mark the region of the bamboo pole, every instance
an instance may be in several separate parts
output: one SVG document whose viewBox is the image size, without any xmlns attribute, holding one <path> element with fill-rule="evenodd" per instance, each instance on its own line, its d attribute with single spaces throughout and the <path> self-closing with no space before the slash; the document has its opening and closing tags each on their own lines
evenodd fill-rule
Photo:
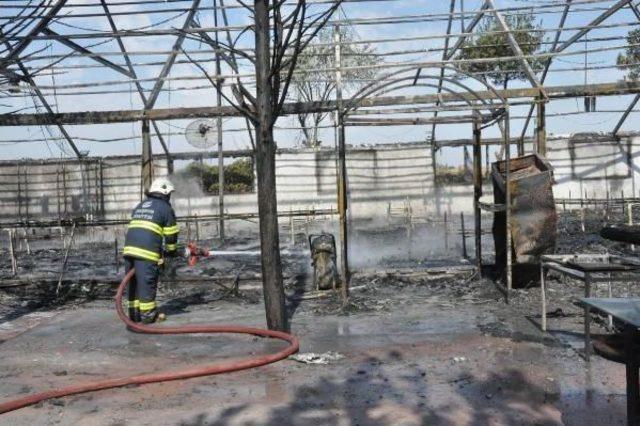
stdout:
<svg viewBox="0 0 640 426">
<path fill-rule="evenodd" d="M 482 269 L 482 225 L 480 203 L 480 199 L 482 196 L 482 161 L 481 138 L 481 123 L 475 120 L 473 127 L 474 144 L 473 147 L 473 168 L 474 190 L 474 208 L 475 230 L 475 249 L 476 265 L 480 273 Z"/>
</svg>

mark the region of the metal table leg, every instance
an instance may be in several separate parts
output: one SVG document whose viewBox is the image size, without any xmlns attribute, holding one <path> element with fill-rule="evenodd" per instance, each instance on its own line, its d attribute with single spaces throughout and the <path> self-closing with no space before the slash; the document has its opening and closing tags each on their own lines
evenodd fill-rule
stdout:
<svg viewBox="0 0 640 426">
<path fill-rule="evenodd" d="M 541 326 L 543 331 L 547 331 L 546 300 L 546 289 L 545 274 L 545 270 L 544 263 L 541 263 L 540 270 L 540 278 L 541 286 L 540 284 L 541 292 L 541 302 L 542 306 L 541 319 Z"/>
<path fill-rule="evenodd" d="M 591 347 L 590 327 L 591 317 L 591 311 L 589 306 L 585 305 L 584 310 L 584 353 L 586 361 L 590 361 Z M 591 277 L 589 273 L 585 273 L 585 297 L 589 298 L 591 294 Z"/>
<path fill-rule="evenodd" d="M 609 271 L 608 275 L 609 281 L 607 282 L 608 288 L 607 298 L 612 298 L 612 289 L 611 274 Z M 608 315 L 608 326 L 610 330 L 613 329 L 613 317 L 610 315 Z"/>
<path fill-rule="evenodd" d="M 639 366 L 637 362 L 638 355 L 634 353 L 633 346 L 633 342 L 638 340 L 639 334 L 635 328 L 631 327 L 627 327 L 625 331 L 625 350 L 627 359 L 626 364 L 627 421 L 627 425 L 640 426 L 640 389 Z"/>
</svg>

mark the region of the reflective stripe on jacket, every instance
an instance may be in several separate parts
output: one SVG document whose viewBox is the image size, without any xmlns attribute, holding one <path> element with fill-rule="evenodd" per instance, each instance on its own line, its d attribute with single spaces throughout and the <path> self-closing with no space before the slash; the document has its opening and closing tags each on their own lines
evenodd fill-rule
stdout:
<svg viewBox="0 0 640 426">
<path fill-rule="evenodd" d="M 137 205 L 132 213 L 125 240 L 125 245 L 123 251 L 124 256 L 156 262 L 160 259 L 163 245 L 167 252 L 175 251 L 179 229 L 176 222 L 174 210 L 167 200 L 151 195 L 149 197 Z"/>
</svg>

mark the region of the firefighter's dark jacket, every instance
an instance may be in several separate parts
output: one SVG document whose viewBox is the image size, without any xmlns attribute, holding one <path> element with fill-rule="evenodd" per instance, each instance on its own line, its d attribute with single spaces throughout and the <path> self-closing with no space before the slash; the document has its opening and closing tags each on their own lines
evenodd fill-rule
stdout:
<svg viewBox="0 0 640 426">
<path fill-rule="evenodd" d="M 159 194 L 150 193 L 147 198 L 136 206 L 132 213 L 126 236 L 123 255 L 135 258 L 154 262 L 158 262 L 161 257 L 164 243 L 164 251 L 170 256 L 175 254 L 179 229 L 176 222 L 175 213 L 167 198 Z"/>
</svg>

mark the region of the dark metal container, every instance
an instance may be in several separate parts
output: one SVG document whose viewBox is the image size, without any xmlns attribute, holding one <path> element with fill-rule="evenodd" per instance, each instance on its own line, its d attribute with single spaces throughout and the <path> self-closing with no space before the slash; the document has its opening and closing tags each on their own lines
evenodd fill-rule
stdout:
<svg viewBox="0 0 640 426">
<path fill-rule="evenodd" d="M 513 269 L 512 282 L 514 287 L 521 287 L 539 282 L 539 259 L 542 254 L 553 252 L 555 248 L 557 217 L 553 193 L 553 170 L 547 160 L 536 154 L 511 159 L 509 163 L 511 200 L 511 230 Z M 496 254 L 496 266 L 504 279 L 507 264 L 506 227 L 506 211 L 495 212 L 493 227 L 493 231 Z M 493 162 L 492 175 L 495 204 L 506 205 L 506 161 Z"/>
</svg>

